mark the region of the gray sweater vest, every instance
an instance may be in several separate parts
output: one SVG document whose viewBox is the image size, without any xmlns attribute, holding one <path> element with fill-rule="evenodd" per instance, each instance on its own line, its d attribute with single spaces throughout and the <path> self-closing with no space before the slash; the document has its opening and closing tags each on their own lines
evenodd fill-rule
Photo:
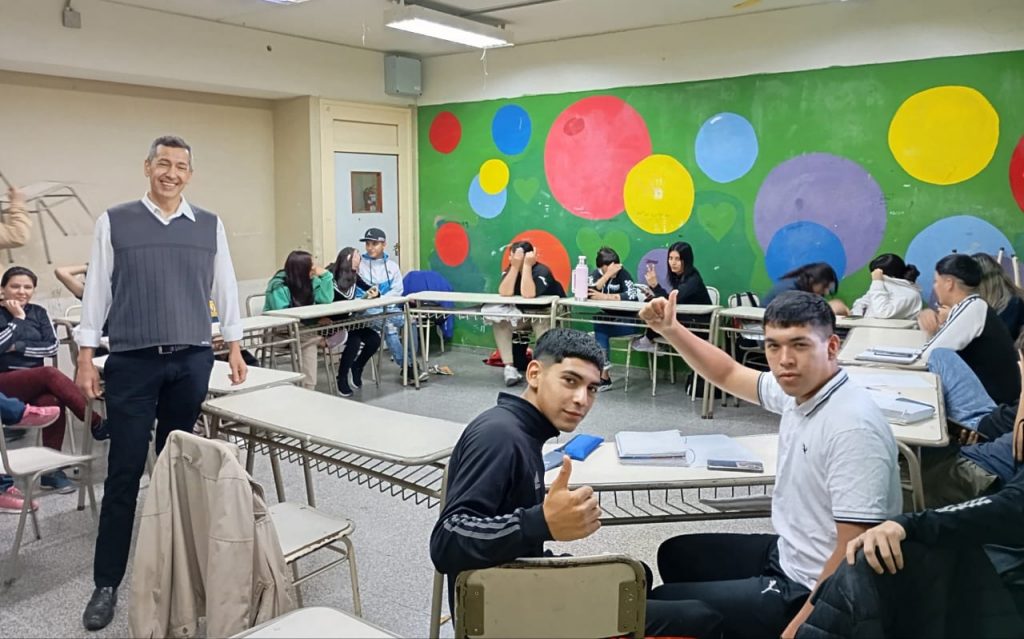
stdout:
<svg viewBox="0 0 1024 639">
<path fill-rule="evenodd" d="M 112 277 L 112 300 L 108 321 L 111 351 L 118 352 L 163 345 L 211 345 L 211 320 L 208 303 L 211 295 L 217 246 L 217 216 L 192 205 L 196 221 L 180 216 L 167 225 L 156 218 L 140 200 L 108 208 L 114 263 Z"/>
</svg>

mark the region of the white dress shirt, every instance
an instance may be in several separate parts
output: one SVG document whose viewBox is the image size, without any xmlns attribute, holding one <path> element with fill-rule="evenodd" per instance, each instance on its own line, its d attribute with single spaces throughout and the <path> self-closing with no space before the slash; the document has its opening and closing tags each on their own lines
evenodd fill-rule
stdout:
<svg viewBox="0 0 1024 639">
<path fill-rule="evenodd" d="M 79 346 L 97 348 L 100 344 L 103 326 L 107 318 L 112 299 L 112 288 L 111 281 L 114 264 L 114 254 L 111 242 L 109 215 L 105 211 L 96 222 L 92 249 L 82 302 L 81 322 L 75 330 L 75 338 Z M 217 246 L 214 265 L 214 278 L 211 296 L 217 308 L 221 334 L 225 342 L 240 341 L 242 334 L 238 297 L 237 284 L 224 227 L 218 216 L 216 234 Z M 166 219 L 156 204 L 152 202 L 147 193 L 140 199 L 145 207 L 165 226 L 182 215 L 194 222 L 196 218 L 192 209 L 183 197 L 175 213 Z"/>
</svg>

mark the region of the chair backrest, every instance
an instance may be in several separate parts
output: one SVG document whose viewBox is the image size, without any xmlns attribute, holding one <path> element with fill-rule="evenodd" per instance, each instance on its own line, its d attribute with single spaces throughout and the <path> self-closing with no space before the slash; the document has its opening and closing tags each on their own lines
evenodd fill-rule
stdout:
<svg viewBox="0 0 1024 639">
<path fill-rule="evenodd" d="M 79 304 L 69 306 L 65 311 L 64 316 L 65 319 L 81 319 L 82 306 L 83 305 Z"/>
<path fill-rule="evenodd" d="M 460 573 L 455 587 L 455 634 L 456 638 L 541 637 L 601 637 L 624 636 L 643 637 L 646 605 L 645 574 L 640 562 L 624 555 L 599 555 L 601 556 L 527 559 L 497 567 Z"/>
<path fill-rule="evenodd" d="M 719 291 L 716 287 L 706 286 L 712 305 L 720 305 L 721 300 L 721 296 Z"/>
<path fill-rule="evenodd" d="M 728 299 L 728 307 L 733 308 L 744 306 L 751 307 L 759 307 L 760 303 L 759 296 L 750 291 L 731 294 Z"/>
<path fill-rule="evenodd" d="M 246 307 L 246 313 L 248 317 L 252 317 L 262 314 L 265 301 L 266 295 L 262 293 L 252 294 L 246 297 L 245 303 Z"/>
</svg>

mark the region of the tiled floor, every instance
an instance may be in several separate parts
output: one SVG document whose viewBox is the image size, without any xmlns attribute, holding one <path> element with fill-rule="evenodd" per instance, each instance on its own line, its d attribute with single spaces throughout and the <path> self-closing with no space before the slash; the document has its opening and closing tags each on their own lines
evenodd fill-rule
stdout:
<svg viewBox="0 0 1024 639">
<path fill-rule="evenodd" d="M 318 475 L 315 481 L 319 508 L 348 517 L 356 523 L 354 538 L 365 618 L 406 637 L 427 635 L 432 571 L 427 550 L 430 531 L 438 511 L 391 497 L 387 494 L 329 476 Z M 42 497 L 39 520 L 44 539 L 23 545 L 21 578 L 10 588 L 0 592 L 0 637 L 127 636 L 127 606 L 129 574 L 120 593 L 121 602 L 114 622 L 102 632 L 91 634 L 82 629 L 80 615 L 92 588 L 91 571 L 96 529 L 88 511 L 75 511 L 76 495 Z M 579 430 L 608 437 L 628 424 L 629 428 L 656 430 L 675 427 L 686 433 L 717 432 L 733 435 L 773 432 L 778 420 L 755 406 L 717 408 L 714 420 L 700 420 L 698 407 L 684 394 L 682 385 L 659 381 L 659 395 L 652 398 L 646 372 L 635 368 L 627 396 L 618 379 L 613 390 L 600 394 L 596 405 Z M 432 376 L 420 391 L 401 388 L 397 366 L 385 362 L 380 388 L 369 381 L 353 399 L 404 412 L 465 422 L 492 405 L 501 386 L 501 369 L 482 365 L 485 352 L 468 349 L 433 355 L 430 363 L 446 363 L 456 372 L 455 377 Z M 623 551 L 652 564 L 660 541 L 679 533 L 712 531 L 769 532 L 770 524 L 762 519 L 699 523 L 604 527 L 587 540 L 550 546 L 558 551 L 579 554 Z M 318 576 L 303 587 L 305 605 L 328 605 L 351 611 L 352 605 L 347 569 Z M 284 465 L 287 497 L 298 500 L 304 497 L 303 477 L 296 466 Z M 0 551 L 7 553 L 18 518 L 0 514 Z M 254 474 L 273 495 L 269 463 L 259 457 Z M 451 626 L 446 625 L 442 634 L 451 636 Z M 321 389 L 327 388 L 321 372 Z"/>
</svg>

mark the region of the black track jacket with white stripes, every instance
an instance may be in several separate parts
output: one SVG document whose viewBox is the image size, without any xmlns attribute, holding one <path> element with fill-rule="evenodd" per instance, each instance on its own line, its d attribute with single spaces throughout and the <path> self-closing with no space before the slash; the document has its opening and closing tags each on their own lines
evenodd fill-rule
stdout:
<svg viewBox="0 0 1024 639">
<path fill-rule="evenodd" d="M 445 505 L 429 539 L 431 559 L 438 572 L 448 576 L 449 600 L 451 604 L 455 578 L 461 571 L 495 566 L 522 557 L 542 557 L 544 542 L 552 539 L 542 509 L 545 492 L 542 447 L 547 440 L 558 435 L 558 431 L 538 409 L 522 398 L 500 392 L 496 406 L 480 414 L 468 425 L 453 450 L 448 467 L 448 485 Z"/>
<path fill-rule="evenodd" d="M 28 303 L 24 308 L 26 316 L 24 320 L 15 318 L 5 308 L 0 308 L 0 372 L 37 367 L 45 365 L 45 358 L 56 356 L 59 345 L 51 319 L 45 308 L 36 304 Z"/>
</svg>

